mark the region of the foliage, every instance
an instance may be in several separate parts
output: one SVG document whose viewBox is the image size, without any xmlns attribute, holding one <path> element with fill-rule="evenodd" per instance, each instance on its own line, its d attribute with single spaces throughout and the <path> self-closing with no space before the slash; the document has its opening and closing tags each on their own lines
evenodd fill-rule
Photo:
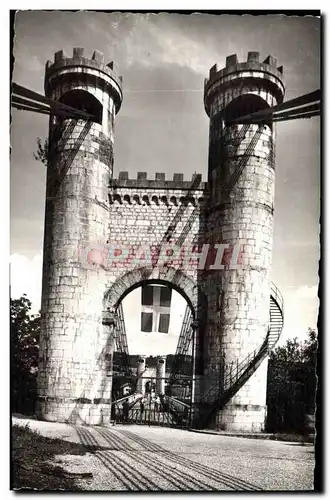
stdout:
<svg viewBox="0 0 330 500">
<path fill-rule="evenodd" d="M 40 161 L 46 166 L 47 166 L 48 160 L 48 139 L 45 139 L 43 142 L 39 136 L 37 139 L 37 151 L 32 153 L 35 160 Z"/>
<path fill-rule="evenodd" d="M 277 362 L 284 363 L 308 363 L 316 366 L 317 342 L 317 336 L 315 330 L 309 328 L 308 333 L 308 339 L 303 342 L 298 342 L 297 338 L 287 340 L 286 345 L 276 348 L 271 354 L 270 359 Z"/>
<path fill-rule="evenodd" d="M 267 422 L 268 431 L 273 432 L 281 432 L 285 431 L 306 433 L 311 432 L 306 423 L 306 416 L 315 412 L 316 377 L 317 336 L 315 330 L 309 329 L 308 334 L 308 339 L 303 342 L 299 342 L 296 338 L 292 340 L 288 340 L 285 345 L 276 349 L 271 355 L 268 369 L 267 400 L 268 415 Z"/>
<path fill-rule="evenodd" d="M 12 392 L 12 401 L 13 411 L 25 413 L 33 412 L 33 409 L 36 396 L 36 380 L 38 364 L 40 325 L 40 314 L 36 315 L 31 315 L 31 302 L 24 294 L 20 299 L 10 299 L 10 324 L 11 346 L 11 370 Z"/>
</svg>

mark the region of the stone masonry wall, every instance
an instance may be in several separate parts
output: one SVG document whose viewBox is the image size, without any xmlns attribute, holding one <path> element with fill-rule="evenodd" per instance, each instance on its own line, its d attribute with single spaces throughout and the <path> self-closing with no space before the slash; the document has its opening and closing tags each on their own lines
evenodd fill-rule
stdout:
<svg viewBox="0 0 330 500">
<path fill-rule="evenodd" d="M 184 274 L 197 282 L 197 257 L 184 266 L 183 262 L 185 249 L 193 250 L 196 245 L 196 250 L 203 238 L 203 222 L 201 216 L 204 205 L 204 197 L 205 183 L 201 182 L 201 176 L 190 181 L 178 180 L 176 174 L 173 181 L 167 181 L 164 174 L 156 174 L 157 180 L 150 180 L 141 172 L 135 180 L 123 180 L 121 175 L 119 179 L 112 182 L 112 188 L 109 195 L 110 205 L 108 236 L 106 243 L 108 247 L 105 258 L 109 258 L 107 268 L 108 288 L 121 276 L 139 268 L 167 267 L 175 269 L 182 269 Z M 166 249 L 172 250 L 176 244 L 181 251 L 171 256 L 166 254 Z M 194 180 L 196 188 L 192 188 Z"/>
</svg>

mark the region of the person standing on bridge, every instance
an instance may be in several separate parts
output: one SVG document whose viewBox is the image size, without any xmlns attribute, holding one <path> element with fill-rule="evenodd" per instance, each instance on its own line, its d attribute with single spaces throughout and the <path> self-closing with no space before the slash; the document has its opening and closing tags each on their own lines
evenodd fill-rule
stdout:
<svg viewBox="0 0 330 500">
<path fill-rule="evenodd" d="M 164 410 L 164 394 L 160 394 L 159 396 L 160 406 L 160 411 L 163 412 Z"/>
<path fill-rule="evenodd" d="M 129 407 L 128 399 L 126 399 L 123 403 L 123 422 L 127 422 L 128 421 Z"/>
<path fill-rule="evenodd" d="M 145 407 L 144 409 L 144 404 L 143 399 L 141 399 L 140 404 L 140 418 L 142 421 L 144 411 Z"/>
</svg>

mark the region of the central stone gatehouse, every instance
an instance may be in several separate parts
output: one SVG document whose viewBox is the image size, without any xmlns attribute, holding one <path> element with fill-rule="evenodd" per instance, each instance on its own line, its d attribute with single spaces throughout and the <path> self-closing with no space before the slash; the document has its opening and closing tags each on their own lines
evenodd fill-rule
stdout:
<svg viewBox="0 0 330 500">
<path fill-rule="evenodd" d="M 110 417 L 112 360 L 117 310 L 123 299 L 131 290 L 145 283 L 159 283 L 172 287 L 183 295 L 191 309 L 194 334 L 194 422 L 196 426 L 236 430 L 263 431 L 266 409 L 267 356 L 277 341 L 283 325 L 283 309 L 279 291 L 270 283 L 273 225 L 275 170 L 275 129 L 269 118 L 255 123 L 239 122 L 241 117 L 282 103 L 284 97 L 283 70 L 271 55 L 259 63 L 259 52 L 249 52 L 245 62 L 239 63 L 236 55 L 228 56 L 223 70 L 213 66 L 204 86 L 205 109 L 210 119 L 208 180 L 204 183 L 197 173 L 188 181 L 179 173 L 168 179 L 160 172 L 151 179 L 141 171 L 135 179 L 130 179 L 127 172 L 120 172 L 117 179 L 113 178 L 114 124 L 123 99 L 122 80 L 114 63 L 105 64 L 103 54 L 96 50 L 90 59 L 84 56 L 83 48 L 74 48 L 72 58 L 60 51 L 46 65 L 45 96 L 93 115 L 93 120 L 69 119 L 51 115 L 49 129 L 49 153 L 47 177 L 42 300 L 42 320 L 38 382 L 38 413 L 40 418 L 53 421 L 93 424 L 107 423 Z M 225 250 L 222 256 L 217 245 L 225 245 Z"/>
</svg>

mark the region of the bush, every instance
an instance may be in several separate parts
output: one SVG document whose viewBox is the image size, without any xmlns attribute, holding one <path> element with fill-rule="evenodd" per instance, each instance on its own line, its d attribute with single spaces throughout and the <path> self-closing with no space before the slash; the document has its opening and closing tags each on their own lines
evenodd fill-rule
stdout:
<svg viewBox="0 0 330 500">
<path fill-rule="evenodd" d="M 33 414 L 37 395 L 37 379 L 39 348 L 40 322 L 40 315 L 30 315 L 31 303 L 24 294 L 20 299 L 10 299 L 10 325 L 11 347 L 11 380 L 12 384 L 11 397 L 11 405 L 12 411 L 27 414 Z"/>
</svg>

